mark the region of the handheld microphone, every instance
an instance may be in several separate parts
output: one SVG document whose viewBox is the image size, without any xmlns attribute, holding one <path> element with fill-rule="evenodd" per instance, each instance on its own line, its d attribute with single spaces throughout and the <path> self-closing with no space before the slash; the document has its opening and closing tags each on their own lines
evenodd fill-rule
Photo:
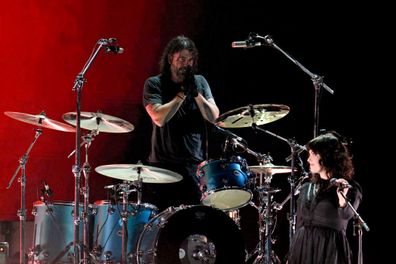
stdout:
<svg viewBox="0 0 396 264">
<path fill-rule="evenodd" d="M 330 183 L 329 187 L 334 186 L 338 187 L 339 189 L 352 188 L 354 187 L 352 185 L 343 183 L 337 182 L 337 179 L 336 178 L 332 178 L 330 179 Z"/>
</svg>

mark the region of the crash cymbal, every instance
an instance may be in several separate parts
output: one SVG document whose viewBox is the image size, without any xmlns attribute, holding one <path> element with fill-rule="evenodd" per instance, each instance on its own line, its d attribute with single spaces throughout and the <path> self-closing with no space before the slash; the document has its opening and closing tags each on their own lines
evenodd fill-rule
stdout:
<svg viewBox="0 0 396 264">
<path fill-rule="evenodd" d="M 144 183 L 171 183 L 180 181 L 183 177 L 179 174 L 171 171 L 160 168 L 138 164 L 112 164 L 110 165 L 103 165 L 95 168 L 95 171 L 102 175 L 117 179 L 129 181 L 134 181 L 138 180 L 140 169 L 140 177 Z"/>
<path fill-rule="evenodd" d="M 53 120 L 50 119 L 46 117 L 45 112 L 43 112 L 37 115 L 28 114 L 19 112 L 11 112 L 7 111 L 3 113 L 12 118 L 20 121 L 38 126 L 66 132 L 75 132 L 75 128 L 67 124 Z"/>
<path fill-rule="evenodd" d="M 252 172 L 257 173 L 272 174 L 270 175 L 284 173 L 289 173 L 292 171 L 290 166 L 278 166 L 271 163 L 267 163 L 267 164 L 253 166 L 249 166 L 249 170 Z"/>
<path fill-rule="evenodd" d="M 104 114 L 99 112 L 81 112 L 80 127 L 85 129 L 92 130 L 98 130 L 99 132 L 116 133 L 126 133 L 131 131 L 135 128 L 132 124 L 122 119 L 109 115 Z M 63 115 L 63 119 L 68 123 L 72 125 L 76 126 L 77 112 L 70 112 Z"/>
<path fill-rule="evenodd" d="M 251 105 L 243 107 L 238 108 L 227 112 L 219 116 L 220 117 L 216 120 L 216 124 L 221 127 L 228 128 L 235 128 L 250 127 L 254 123 L 257 125 L 261 125 L 269 123 L 277 120 L 284 117 L 289 113 L 290 109 L 287 105 L 273 104 L 260 104 L 258 105 Z"/>
</svg>

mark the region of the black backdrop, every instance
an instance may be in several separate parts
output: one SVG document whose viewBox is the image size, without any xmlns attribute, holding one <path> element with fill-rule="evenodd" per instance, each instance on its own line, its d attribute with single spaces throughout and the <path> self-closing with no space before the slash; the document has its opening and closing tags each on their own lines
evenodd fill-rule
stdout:
<svg viewBox="0 0 396 264">
<path fill-rule="evenodd" d="M 362 184 L 364 199 L 358 211 L 371 229 L 370 233 L 363 230 L 363 255 L 366 263 L 388 257 L 384 243 L 377 244 L 381 235 L 382 216 L 390 209 L 385 207 L 385 213 L 381 213 L 379 208 L 388 201 L 383 195 L 384 188 L 379 188 L 372 182 L 381 182 L 384 176 L 389 174 L 383 152 L 393 143 L 388 136 L 388 126 L 392 123 L 385 93 L 389 86 L 383 77 L 387 55 L 388 23 L 385 8 L 366 6 L 325 5 L 294 9 L 289 6 L 271 7 L 262 2 L 251 4 L 245 2 L 236 4 L 221 4 L 216 1 L 208 1 L 204 10 L 204 26 L 191 36 L 195 40 L 200 50 L 200 69 L 210 82 L 214 95 L 222 113 L 251 104 L 284 104 L 290 107 L 290 112 L 286 117 L 261 127 L 287 139 L 294 139 L 300 144 L 304 144 L 313 137 L 314 123 L 314 88 L 311 78 L 293 62 L 275 48 L 263 46 L 249 49 L 231 49 L 231 42 L 237 40 L 245 40 L 251 31 L 263 36 L 270 35 L 275 44 L 313 73 L 323 77 L 324 82 L 334 91 L 334 95 L 322 89 L 319 105 L 319 129 L 335 130 L 352 140 L 351 148 L 356 168 L 356 179 Z M 275 165 L 288 165 L 285 159 L 290 153 L 290 148 L 285 142 L 263 132 L 256 132 L 249 128 L 239 128 L 230 130 L 248 141 L 249 148 L 257 152 L 271 154 Z M 278 255 L 285 256 L 288 245 L 288 204 L 278 215 L 278 221 L 273 236 L 277 240 L 274 247 Z M 254 247 L 257 234 L 254 218 L 255 212 L 250 206 L 241 210 L 244 235 L 254 238 L 248 246 Z M 275 187 L 282 189 L 274 198 L 279 203 L 288 193 L 287 174 L 275 175 L 271 184 Z M 221 155 L 221 145 L 224 139 L 222 135 L 213 135 L 210 147 L 210 158 L 215 159 Z M 357 255 L 358 238 L 352 234 L 353 227 L 349 227 L 348 234 L 355 255 Z M 249 165 L 255 165 L 255 159 L 248 155 L 242 154 L 248 161 Z M 302 157 L 305 162 L 306 156 L 303 152 Z"/>
</svg>

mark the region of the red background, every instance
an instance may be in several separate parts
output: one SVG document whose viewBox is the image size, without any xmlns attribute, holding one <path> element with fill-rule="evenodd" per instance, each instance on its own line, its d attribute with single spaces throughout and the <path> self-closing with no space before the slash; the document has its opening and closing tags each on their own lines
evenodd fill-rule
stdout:
<svg viewBox="0 0 396 264">
<path fill-rule="evenodd" d="M 2 87 L 0 126 L 0 158 L 1 162 L 0 171 L 0 220 L 18 220 L 16 213 L 20 206 L 20 194 L 19 173 L 8 191 L 6 187 L 19 164 L 19 160 L 27 150 L 35 135 L 33 125 L 15 120 L 3 114 L 4 110 L 36 115 L 44 110 L 48 118 L 62 122 L 63 113 L 76 112 L 76 93 L 72 90 L 76 76 L 83 68 L 97 41 L 102 38 L 118 38 L 120 46 L 126 50 L 122 55 L 106 54 L 102 49 L 85 75 L 87 81 L 82 90 L 81 110 L 91 112 L 101 111 L 106 114 L 121 118 L 135 125 L 135 130 L 129 133 L 118 134 L 102 133 L 95 137 L 89 152 L 89 162 L 92 168 L 90 176 L 91 197 L 92 201 L 105 198 L 103 186 L 112 180 L 96 173 L 93 169 L 99 165 L 118 163 L 135 163 L 140 159 L 145 158 L 146 153 L 138 152 L 145 149 L 138 145 L 149 139 L 149 131 L 141 132 L 139 125 L 143 113 L 141 103 L 142 88 L 145 78 L 158 72 L 158 61 L 164 44 L 177 34 L 188 34 L 199 22 L 200 16 L 199 1 L 175 1 L 165 4 L 165 1 L 147 1 L 143 0 L 129 1 L 72 1 L 18 1 L 7 2 L 7 8 L 2 8 L 1 15 L 0 47 L 1 53 L 0 59 Z M 32 204 L 38 197 L 38 192 L 46 181 L 54 193 L 54 199 L 70 201 L 74 200 L 74 176 L 71 169 L 75 162 L 74 157 L 66 158 L 75 148 L 75 134 L 43 128 L 43 132 L 31 151 L 26 166 L 26 204 L 29 219 Z M 84 162 L 84 151 L 80 162 Z"/>
</svg>

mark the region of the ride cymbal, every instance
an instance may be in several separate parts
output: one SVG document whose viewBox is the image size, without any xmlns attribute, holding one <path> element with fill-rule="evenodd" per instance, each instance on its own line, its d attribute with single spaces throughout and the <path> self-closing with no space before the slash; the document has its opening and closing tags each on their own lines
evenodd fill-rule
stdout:
<svg viewBox="0 0 396 264">
<path fill-rule="evenodd" d="M 289 113 L 290 109 L 287 105 L 273 104 L 260 104 L 258 105 L 251 105 L 243 107 L 238 108 L 227 112 L 219 116 L 216 121 L 216 125 L 226 128 L 238 128 L 249 127 L 253 125 L 253 123 L 257 125 L 261 125 L 269 123 L 277 120 L 284 117 Z"/>
<path fill-rule="evenodd" d="M 136 181 L 140 178 L 144 183 L 172 183 L 180 181 L 183 177 L 179 174 L 172 171 L 160 168 L 138 164 L 112 164 L 110 165 L 103 165 L 95 168 L 95 171 L 105 176 L 117 179 L 128 181 Z"/>
<path fill-rule="evenodd" d="M 75 128 L 67 124 L 50 119 L 46 117 L 45 112 L 43 112 L 37 115 L 28 114 L 19 112 L 15 112 L 6 111 L 4 114 L 16 120 L 31 124 L 38 126 L 65 132 L 75 132 Z"/>
<path fill-rule="evenodd" d="M 120 118 L 98 112 L 81 112 L 80 127 L 89 130 L 98 130 L 99 132 L 116 133 L 126 133 L 131 131 L 135 128 L 132 124 Z M 68 123 L 72 125 L 76 126 L 77 122 L 77 112 L 70 112 L 63 115 L 63 119 Z"/>
</svg>

